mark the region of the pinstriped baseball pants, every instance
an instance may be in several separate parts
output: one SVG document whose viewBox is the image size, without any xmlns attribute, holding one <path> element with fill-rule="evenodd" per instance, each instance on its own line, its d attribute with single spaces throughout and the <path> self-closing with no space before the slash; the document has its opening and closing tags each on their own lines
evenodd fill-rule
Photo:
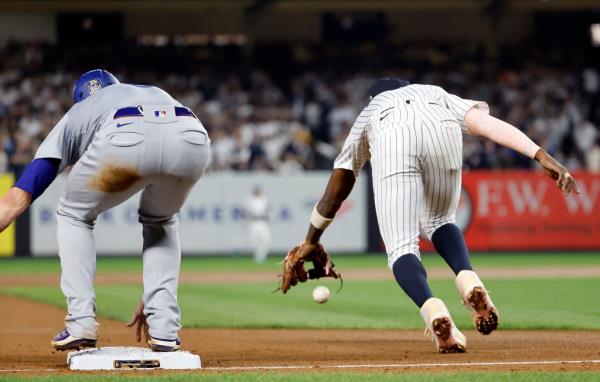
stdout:
<svg viewBox="0 0 600 382">
<path fill-rule="evenodd" d="M 420 223 L 429 237 L 442 225 L 455 222 L 455 216 L 461 188 L 462 146 L 462 134 L 459 124 L 454 120 L 427 119 L 411 124 L 391 123 L 379 126 L 369 133 L 375 203 L 379 227 L 388 255 L 388 264 L 390 269 L 399 257 L 406 254 L 420 255 L 419 246 Z"/>
</svg>

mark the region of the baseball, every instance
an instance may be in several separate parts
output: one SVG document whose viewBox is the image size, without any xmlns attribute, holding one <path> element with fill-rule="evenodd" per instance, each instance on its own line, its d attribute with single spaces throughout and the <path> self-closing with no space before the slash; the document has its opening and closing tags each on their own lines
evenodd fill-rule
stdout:
<svg viewBox="0 0 600 382">
<path fill-rule="evenodd" d="M 327 302 L 330 296 L 330 291 L 327 287 L 323 286 L 318 286 L 313 289 L 312 296 L 314 301 L 320 304 Z"/>
</svg>

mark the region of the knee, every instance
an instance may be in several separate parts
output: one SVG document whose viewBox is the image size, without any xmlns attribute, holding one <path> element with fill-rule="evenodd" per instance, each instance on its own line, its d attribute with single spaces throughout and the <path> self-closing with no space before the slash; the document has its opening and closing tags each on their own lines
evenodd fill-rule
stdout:
<svg viewBox="0 0 600 382">
<path fill-rule="evenodd" d="M 139 218 L 139 222 L 144 225 L 160 225 L 162 226 L 175 224 L 179 221 L 176 214 L 168 216 L 157 216 L 149 214 L 141 210 L 138 211 Z"/>
<path fill-rule="evenodd" d="M 426 271 L 422 265 L 419 257 L 413 254 L 406 254 L 401 256 L 393 263 L 392 270 L 395 276 L 404 280 L 418 279 L 426 276 Z"/>
<path fill-rule="evenodd" d="M 66 223 L 86 228 L 93 229 L 95 222 L 95 218 L 86 217 L 85 215 L 81 214 L 73 213 L 59 207 L 56 213 L 57 224 Z"/>
<path fill-rule="evenodd" d="M 455 224 L 455 215 L 450 216 L 436 217 L 429 219 L 424 223 L 423 227 L 428 238 L 431 240 L 435 232 L 440 228 L 448 224 Z"/>
</svg>

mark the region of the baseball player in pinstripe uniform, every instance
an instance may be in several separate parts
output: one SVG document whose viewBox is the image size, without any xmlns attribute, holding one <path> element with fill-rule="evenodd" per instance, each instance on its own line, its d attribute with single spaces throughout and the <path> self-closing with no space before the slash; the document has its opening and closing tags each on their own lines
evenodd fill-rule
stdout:
<svg viewBox="0 0 600 382">
<path fill-rule="evenodd" d="M 96 304 L 94 282 L 96 267 L 96 251 L 93 230 L 96 219 L 101 212 L 120 204 L 140 191 L 139 220 L 143 227 L 143 300 L 129 325 L 137 324 L 139 342 L 141 327 L 145 328 L 149 347 L 156 351 L 175 351 L 179 349 L 180 312 L 177 300 L 177 291 L 181 251 L 178 233 L 178 212 L 189 192 L 205 171 L 210 157 L 210 140 L 202 124 L 191 110 L 157 87 L 122 84 L 108 71 L 96 69 L 82 75 L 75 85 L 73 92 L 74 105 L 55 126 L 36 152 L 35 158 L 15 185 L 0 201 L 0 233 L 51 185 L 57 174 L 72 165 L 65 190 L 60 199 L 56 214 L 58 247 L 61 264 L 61 288 L 67 300 L 68 313 L 65 319 L 66 328 L 53 337 L 52 346 L 57 350 L 70 350 L 97 346 Z"/>
<path fill-rule="evenodd" d="M 371 100 L 357 118 L 334 165 L 334 169 L 324 195 L 313 211 L 306 240 L 291 251 L 286 260 L 293 256 L 307 260 L 318 258 L 316 265 L 324 264 L 321 276 L 337 276 L 332 263 L 324 260 L 320 237 L 351 190 L 360 171 L 367 160 L 371 161 L 377 218 L 388 256 L 388 263 L 399 285 L 420 309 L 421 315 L 440 353 L 466 352 L 466 338 L 456 327 L 448 310 L 442 300 L 433 297 L 426 278 L 426 272 L 420 261 L 419 246 L 419 225 L 421 224 L 437 250 L 456 274 L 456 285 L 463 301 L 472 312 L 477 330 L 486 335 L 497 329 L 499 315 L 484 285 L 472 268 L 462 232 L 455 224 L 455 214 L 461 192 L 462 134 L 481 136 L 517 151 L 539 162 L 548 176 L 552 177 L 563 192 L 579 192 L 576 182 L 564 167 L 515 127 L 488 115 L 488 105 L 484 102 L 463 99 L 436 86 L 412 84 L 397 78 L 386 78 L 375 82 L 370 91 Z M 292 285 L 307 278 L 300 273 L 284 277 L 281 289 L 285 292 Z"/>
</svg>

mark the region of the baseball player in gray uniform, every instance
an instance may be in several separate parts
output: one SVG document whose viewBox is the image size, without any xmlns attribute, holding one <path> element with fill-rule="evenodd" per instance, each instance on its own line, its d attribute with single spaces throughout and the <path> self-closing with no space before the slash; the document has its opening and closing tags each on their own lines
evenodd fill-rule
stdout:
<svg viewBox="0 0 600 382">
<path fill-rule="evenodd" d="M 373 175 L 373 185 L 378 223 L 388 256 L 388 263 L 401 287 L 419 308 L 426 327 L 433 337 L 440 353 L 466 352 L 466 338 L 456 327 L 448 310 L 442 300 L 433 297 L 426 278 L 426 272 L 420 261 L 419 244 L 419 228 L 421 224 L 437 250 L 456 274 L 456 283 L 461 299 L 472 312 L 477 330 L 483 334 L 489 334 L 498 327 L 499 315 L 484 285 L 472 268 L 462 232 L 455 224 L 455 215 L 461 191 L 462 134 L 481 136 L 517 151 L 539 162 L 548 176 L 552 177 L 562 191 L 580 193 L 576 182 L 564 167 L 515 127 L 488 115 L 489 108 L 485 102 L 462 99 L 436 86 L 412 84 L 397 78 L 386 78 L 376 82 L 370 90 L 371 100 L 357 118 L 334 165 L 334 169 L 324 195 L 313 211 L 306 240 L 289 252 L 286 262 L 290 257 L 316 261 L 315 267 L 324 265 L 322 269 L 311 273 L 336 277 L 333 265 L 319 243 L 320 237 L 351 190 L 365 162 L 370 159 Z M 284 274 L 281 288 L 284 292 L 298 281 L 306 281 L 306 274 L 301 270 L 290 276 Z"/>
<path fill-rule="evenodd" d="M 96 268 L 96 252 L 93 231 L 95 220 L 100 213 L 121 203 L 140 191 L 139 220 L 143 227 L 143 313 L 148 325 L 148 344 L 154 351 L 174 351 L 179 349 L 180 312 L 177 300 L 177 291 L 181 252 L 179 239 L 177 214 L 191 189 L 205 171 L 210 158 L 210 140 L 202 124 L 190 109 L 183 106 L 164 91 L 156 87 L 122 84 L 109 72 L 97 69 L 83 74 L 76 84 L 73 95 L 74 105 L 56 125 L 38 149 L 34 159 L 18 182 L 0 201 L 0 230 L 4 229 L 33 202 L 66 167 L 71 166 L 67 184 L 57 207 L 57 235 L 61 268 L 61 288 L 67 299 L 68 313 L 65 320 L 66 328 L 54 337 L 52 344 L 57 351 L 97 346 L 97 331 L 94 280 Z"/>
</svg>

